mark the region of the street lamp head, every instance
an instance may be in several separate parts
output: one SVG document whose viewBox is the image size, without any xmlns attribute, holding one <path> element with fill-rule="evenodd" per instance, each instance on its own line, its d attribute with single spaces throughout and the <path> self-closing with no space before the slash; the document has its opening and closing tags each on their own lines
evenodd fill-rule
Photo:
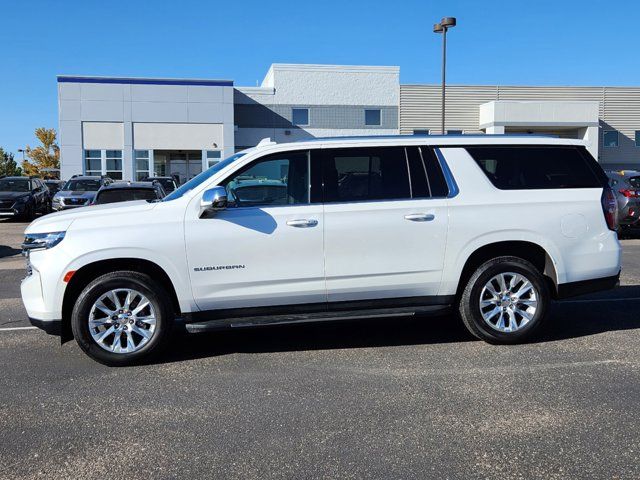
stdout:
<svg viewBox="0 0 640 480">
<path fill-rule="evenodd" d="M 19 149 L 18 148 L 17 152 L 21 153 L 26 151 L 23 149 Z"/>
<path fill-rule="evenodd" d="M 448 29 L 449 28 L 455 27 L 457 23 L 455 17 L 443 17 L 440 23 L 441 26 Z"/>
<path fill-rule="evenodd" d="M 444 30 L 443 26 L 439 23 L 438 24 L 434 24 L 433 31 L 435 33 L 442 33 Z"/>
</svg>

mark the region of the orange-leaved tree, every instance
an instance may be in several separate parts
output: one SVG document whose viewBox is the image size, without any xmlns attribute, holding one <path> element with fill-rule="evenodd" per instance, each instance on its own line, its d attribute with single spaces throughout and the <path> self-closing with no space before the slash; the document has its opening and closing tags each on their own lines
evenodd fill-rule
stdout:
<svg viewBox="0 0 640 480">
<path fill-rule="evenodd" d="M 60 149 L 56 142 L 57 135 L 55 129 L 47 129 L 42 127 L 35 130 L 35 135 L 40 141 L 42 145 L 34 148 L 27 146 L 25 150 L 29 160 L 25 160 L 22 164 L 22 169 L 25 175 L 45 177 L 57 177 L 56 173 L 49 171 L 51 169 L 60 169 Z"/>
</svg>

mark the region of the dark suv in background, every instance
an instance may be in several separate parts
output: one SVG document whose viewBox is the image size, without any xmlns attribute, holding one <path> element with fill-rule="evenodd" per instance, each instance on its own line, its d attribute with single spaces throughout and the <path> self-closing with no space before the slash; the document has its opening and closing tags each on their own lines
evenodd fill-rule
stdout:
<svg viewBox="0 0 640 480">
<path fill-rule="evenodd" d="M 151 182 L 155 181 L 159 182 L 162 186 L 167 195 L 177 189 L 177 185 L 174 177 L 168 176 L 156 176 L 154 177 L 147 177 L 142 179 L 141 181 L 146 182 Z"/>
<path fill-rule="evenodd" d="M 30 177 L 14 176 L 12 177 L 0 177 L 0 217 L 17 217 L 28 220 L 32 220 L 37 213 L 48 214 L 51 210 L 51 197 L 48 188 L 41 179 Z"/>
<path fill-rule="evenodd" d="M 162 186 L 158 181 L 148 182 L 138 182 L 123 181 L 111 183 L 103 187 L 98 191 L 92 204 L 97 205 L 130 201 L 135 200 L 144 200 L 155 201 L 160 200 L 166 196 L 166 194 Z"/>
<path fill-rule="evenodd" d="M 67 182 L 54 196 L 52 203 L 53 210 L 58 211 L 90 205 L 93 201 L 97 192 L 101 187 L 112 183 L 111 178 L 104 176 L 90 176 L 74 175 Z"/>
</svg>

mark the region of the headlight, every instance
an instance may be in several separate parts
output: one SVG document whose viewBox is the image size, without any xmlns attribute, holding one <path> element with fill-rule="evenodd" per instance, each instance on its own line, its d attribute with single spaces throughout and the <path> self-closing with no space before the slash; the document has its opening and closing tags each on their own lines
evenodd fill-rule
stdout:
<svg viewBox="0 0 640 480">
<path fill-rule="evenodd" d="M 65 235 L 65 232 L 52 232 L 50 233 L 27 234 L 22 245 L 23 252 L 27 252 L 34 249 L 40 249 L 42 248 L 47 249 L 52 248 L 62 241 Z"/>
<path fill-rule="evenodd" d="M 24 195 L 24 196 L 19 197 L 15 199 L 15 202 L 18 203 L 23 203 L 27 201 L 28 201 L 29 197 L 28 195 Z"/>
</svg>

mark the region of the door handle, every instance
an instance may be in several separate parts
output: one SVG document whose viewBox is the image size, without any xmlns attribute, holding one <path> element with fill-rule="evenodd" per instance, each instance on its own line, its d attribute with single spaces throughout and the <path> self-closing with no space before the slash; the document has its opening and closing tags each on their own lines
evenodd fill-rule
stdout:
<svg viewBox="0 0 640 480">
<path fill-rule="evenodd" d="M 420 213 L 416 213 L 414 214 L 409 214 L 404 216 L 405 219 L 411 221 L 421 222 L 432 221 L 435 219 L 435 215 L 433 214 Z"/>
<path fill-rule="evenodd" d="M 314 219 L 299 219 L 295 220 L 290 220 L 285 223 L 289 226 L 301 228 L 313 227 L 317 225 L 318 221 Z"/>
</svg>

